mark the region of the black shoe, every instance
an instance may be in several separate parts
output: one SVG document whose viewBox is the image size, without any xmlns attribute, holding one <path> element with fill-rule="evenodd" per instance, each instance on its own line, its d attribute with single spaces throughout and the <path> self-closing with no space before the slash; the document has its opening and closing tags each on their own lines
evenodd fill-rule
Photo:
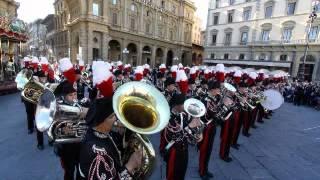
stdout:
<svg viewBox="0 0 320 180">
<path fill-rule="evenodd" d="M 28 132 L 28 134 L 32 134 L 34 131 L 31 129 L 29 129 Z"/>
<path fill-rule="evenodd" d="M 201 180 L 209 180 L 211 178 L 206 175 L 203 176 L 200 176 Z"/>
<path fill-rule="evenodd" d="M 239 150 L 239 147 L 236 145 L 231 145 L 231 147 L 237 150 Z"/>
<path fill-rule="evenodd" d="M 256 129 L 258 127 L 255 125 L 250 126 L 254 129 Z"/>
<path fill-rule="evenodd" d="M 246 137 L 250 137 L 252 135 L 249 133 L 244 133 L 243 135 Z"/>
<path fill-rule="evenodd" d="M 270 118 L 269 116 L 267 116 L 263 118 L 267 119 L 271 119 Z"/>
<path fill-rule="evenodd" d="M 232 161 L 232 158 L 228 157 L 227 158 L 223 158 L 222 160 L 228 163 Z"/>
<path fill-rule="evenodd" d="M 37 148 L 42 151 L 44 149 L 44 145 L 41 145 L 39 144 L 38 143 Z"/>
<path fill-rule="evenodd" d="M 51 140 L 49 140 L 48 143 L 49 146 L 53 146 L 53 143 L 55 143 Z"/>
<path fill-rule="evenodd" d="M 259 123 L 263 124 L 265 122 L 262 120 L 260 121 L 256 121 Z"/>
<path fill-rule="evenodd" d="M 207 171 L 206 176 L 210 178 L 213 178 L 214 177 L 213 173 L 212 173 L 209 171 Z"/>
</svg>

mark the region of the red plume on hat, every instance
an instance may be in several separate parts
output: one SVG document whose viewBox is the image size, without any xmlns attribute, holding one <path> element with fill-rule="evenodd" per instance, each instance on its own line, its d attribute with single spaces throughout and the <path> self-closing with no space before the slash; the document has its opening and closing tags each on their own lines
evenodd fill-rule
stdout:
<svg viewBox="0 0 320 180">
<path fill-rule="evenodd" d="M 39 61 L 37 57 L 32 57 L 31 66 L 33 69 L 38 69 L 38 67 Z"/>
<path fill-rule="evenodd" d="M 141 66 L 137 66 L 137 67 L 135 71 L 135 80 L 138 81 L 142 80 L 143 76 L 144 68 Z"/>
<path fill-rule="evenodd" d="M 254 72 L 250 72 L 249 75 L 249 77 L 247 81 L 247 84 L 250 86 L 254 85 L 256 79 L 258 75 L 256 75 L 258 74 Z"/>
<path fill-rule="evenodd" d="M 236 70 L 233 76 L 234 82 L 235 84 L 239 84 L 241 80 L 242 72 L 240 70 Z"/>
<path fill-rule="evenodd" d="M 107 70 L 108 68 L 104 61 L 94 61 L 92 68 L 93 78 L 93 85 L 96 86 L 102 96 L 111 98 L 113 94 L 113 74 L 108 70 Z"/>
<path fill-rule="evenodd" d="M 217 64 L 216 69 L 216 77 L 217 81 L 221 82 L 220 83 L 224 82 L 225 78 L 225 68 L 223 64 Z"/>
<path fill-rule="evenodd" d="M 172 74 L 172 76 L 175 80 L 177 76 L 178 66 L 177 65 L 173 65 L 170 70 Z"/>
<path fill-rule="evenodd" d="M 62 72 L 64 76 L 69 82 L 73 84 L 76 80 L 75 70 L 69 58 L 64 58 L 59 60 L 59 68 L 61 72 Z"/>
<path fill-rule="evenodd" d="M 31 60 L 29 57 L 24 57 L 23 62 L 24 60 L 24 67 L 27 67 L 25 68 L 29 67 Z"/>
<path fill-rule="evenodd" d="M 117 64 L 117 69 L 121 71 L 123 70 L 123 63 L 120 61 L 118 61 Z"/>
<path fill-rule="evenodd" d="M 196 67 L 192 67 L 190 70 L 190 78 L 193 78 L 191 79 L 196 80 L 197 76 L 197 71 Z"/>
<path fill-rule="evenodd" d="M 130 64 L 126 64 L 124 67 L 124 72 L 129 73 L 127 72 L 131 72 L 131 65 Z"/>
<path fill-rule="evenodd" d="M 42 71 L 47 72 L 48 74 L 49 70 L 49 63 L 46 57 L 40 57 L 40 63 Z"/>
<path fill-rule="evenodd" d="M 204 72 L 204 78 L 207 80 L 211 79 L 210 78 L 210 70 L 209 69 L 205 69 Z"/>
<path fill-rule="evenodd" d="M 166 70 L 166 65 L 165 64 L 161 64 L 159 67 L 160 72 L 164 74 Z"/>
<path fill-rule="evenodd" d="M 178 70 L 177 73 L 176 82 L 178 83 L 179 87 L 180 90 L 182 94 L 187 94 L 188 90 L 188 79 L 184 70 Z"/>
<path fill-rule="evenodd" d="M 150 72 L 150 68 L 149 64 L 146 64 L 142 67 L 144 68 L 143 71 L 143 75 L 146 76 L 148 76 L 146 75 Z"/>
</svg>

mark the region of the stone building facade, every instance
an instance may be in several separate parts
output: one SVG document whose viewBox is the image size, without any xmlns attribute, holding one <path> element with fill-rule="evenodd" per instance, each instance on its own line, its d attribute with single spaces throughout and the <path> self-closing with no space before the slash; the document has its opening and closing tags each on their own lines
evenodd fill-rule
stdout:
<svg viewBox="0 0 320 180">
<path fill-rule="evenodd" d="M 205 43 L 205 62 L 210 63 L 223 63 L 230 66 L 235 65 L 246 67 L 277 69 L 281 69 L 289 72 L 294 77 L 298 76 L 299 70 L 302 66 L 307 43 L 309 43 L 309 50 L 306 61 L 305 78 L 309 80 L 320 80 L 320 43 L 319 38 L 320 22 L 320 18 L 315 20 L 311 25 L 309 17 L 313 9 L 313 2 L 316 0 L 210 0 L 207 28 Z M 311 26 L 309 37 L 307 33 Z M 316 7 L 318 13 L 320 8 Z"/>
<path fill-rule="evenodd" d="M 202 33 L 202 27 L 201 29 L 202 23 L 202 19 L 199 17 L 195 16 L 194 21 L 192 33 L 192 64 L 197 65 L 203 64 L 202 63 L 204 52 Z"/>
<path fill-rule="evenodd" d="M 122 60 L 133 65 L 138 65 L 147 63 L 152 66 L 164 63 L 168 65 L 176 64 L 180 62 L 187 64 L 191 64 L 192 48 L 192 43 L 191 36 L 194 17 L 195 7 L 194 3 L 189 0 L 58 0 L 54 2 L 55 7 L 56 23 L 55 46 L 57 57 L 67 56 L 69 55 L 74 62 L 77 58 L 83 59 L 86 63 L 90 63 L 94 60 L 100 59 L 112 61 Z"/>
</svg>

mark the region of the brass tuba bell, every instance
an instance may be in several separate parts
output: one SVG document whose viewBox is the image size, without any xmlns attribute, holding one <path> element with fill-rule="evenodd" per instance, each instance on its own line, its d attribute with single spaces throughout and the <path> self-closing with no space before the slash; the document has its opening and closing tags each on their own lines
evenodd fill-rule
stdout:
<svg viewBox="0 0 320 180">
<path fill-rule="evenodd" d="M 153 168 L 155 159 L 155 151 L 150 141 L 144 135 L 157 133 L 166 127 L 169 122 L 170 116 L 170 109 L 168 103 L 163 95 L 154 87 L 142 82 L 128 82 L 118 88 L 113 97 L 113 108 L 117 117 L 125 127 L 133 132 L 129 138 L 123 159 L 123 163 L 127 161 L 132 153 L 132 149 L 142 149 L 144 155 L 142 165 L 140 168 L 135 171 L 134 175 L 135 179 L 143 179 L 147 177 Z"/>
</svg>

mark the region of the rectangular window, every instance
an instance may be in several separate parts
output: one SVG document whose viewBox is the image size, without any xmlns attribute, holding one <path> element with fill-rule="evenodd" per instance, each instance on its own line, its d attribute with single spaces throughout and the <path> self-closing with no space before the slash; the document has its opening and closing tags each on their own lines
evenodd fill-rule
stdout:
<svg viewBox="0 0 320 180">
<path fill-rule="evenodd" d="M 130 28 L 133 30 L 135 29 L 135 19 L 133 18 L 131 18 Z"/>
<path fill-rule="evenodd" d="M 241 42 L 240 40 L 241 45 L 246 45 L 248 40 L 248 32 L 242 32 L 241 37 Z"/>
<path fill-rule="evenodd" d="M 231 42 L 232 33 L 226 33 L 225 38 L 225 45 L 228 46 L 232 43 Z"/>
<path fill-rule="evenodd" d="M 93 15 L 95 16 L 99 16 L 100 15 L 99 12 L 99 4 L 97 3 L 93 3 L 93 7 L 92 5 L 93 11 Z"/>
<path fill-rule="evenodd" d="M 229 0 L 229 5 L 233 5 L 235 1 L 236 0 Z"/>
<path fill-rule="evenodd" d="M 112 21 L 113 25 L 117 25 L 118 24 L 117 21 L 117 13 L 113 13 L 112 16 Z"/>
<path fill-rule="evenodd" d="M 287 15 L 293 15 L 295 12 L 296 2 L 291 2 L 293 3 L 288 3 L 287 10 Z"/>
<path fill-rule="evenodd" d="M 251 9 L 245 9 L 243 13 L 243 21 L 248 21 L 250 19 L 251 13 Z"/>
<path fill-rule="evenodd" d="M 272 16 L 273 6 L 269 6 L 265 8 L 265 18 L 271 18 Z"/>
<path fill-rule="evenodd" d="M 224 54 L 224 59 L 229 59 L 229 54 Z"/>
<path fill-rule="evenodd" d="M 211 59 L 215 59 L 215 54 L 213 52 L 210 56 Z"/>
<path fill-rule="evenodd" d="M 217 34 L 213 34 L 212 37 L 212 45 L 216 45 L 217 38 Z"/>
<path fill-rule="evenodd" d="M 228 23 L 232 23 L 233 21 L 234 11 L 232 10 L 233 11 L 229 11 L 228 14 Z"/>
<path fill-rule="evenodd" d="M 287 55 L 280 55 L 280 61 L 287 61 Z"/>
<path fill-rule="evenodd" d="M 318 31 L 318 26 L 315 26 L 311 27 L 309 34 L 309 39 L 308 37 L 309 41 L 313 42 L 317 39 L 319 30 Z"/>
<path fill-rule="evenodd" d="M 117 4 L 117 0 L 112 0 L 112 4 L 115 5 Z"/>
<path fill-rule="evenodd" d="M 146 33 L 149 34 L 150 32 L 150 24 L 148 23 L 146 23 Z"/>
<path fill-rule="evenodd" d="M 213 25 L 217 25 L 219 22 L 219 14 L 215 13 L 217 14 L 214 14 L 214 18 Z"/>
<path fill-rule="evenodd" d="M 245 56 L 244 54 L 240 54 L 239 56 L 239 60 L 244 60 Z"/>
<path fill-rule="evenodd" d="M 285 42 L 290 42 L 292 35 L 292 29 L 290 28 L 285 28 L 283 31 L 282 40 Z"/>
<path fill-rule="evenodd" d="M 269 41 L 270 39 L 270 30 L 263 30 L 262 33 L 262 37 L 261 35 L 262 39 L 261 37 L 262 41 Z"/>
<path fill-rule="evenodd" d="M 216 0 L 216 8 L 219 8 L 220 6 L 220 0 Z"/>
</svg>

